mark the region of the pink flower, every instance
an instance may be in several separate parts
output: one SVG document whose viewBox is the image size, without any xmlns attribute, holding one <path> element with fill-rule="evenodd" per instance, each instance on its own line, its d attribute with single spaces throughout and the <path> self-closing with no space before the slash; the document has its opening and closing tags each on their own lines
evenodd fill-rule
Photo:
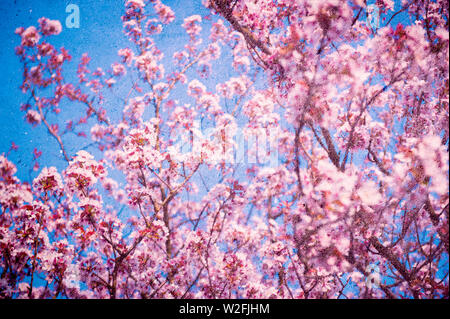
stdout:
<svg viewBox="0 0 450 319">
<path fill-rule="evenodd" d="M 158 20 L 156 19 L 149 19 L 146 23 L 145 29 L 146 29 L 149 34 L 159 34 L 161 33 L 163 29 L 161 24 L 158 24 Z"/>
<path fill-rule="evenodd" d="M 39 175 L 33 181 L 33 187 L 36 191 L 41 192 L 52 191 L 50 192 L 60 191 L 63 189 L 63 185 L 62 180 L 60 175 L 55 167 L 44 167 Z"/>
<path fill-rule="evenodd" d="M 37 111 L 30 109 L 26 114 L 26 118 L 27 122 L 35 126 L 41 122 L 41 117 L 39 113 Z"/>
<path fill-rule="evenodd" d="M 79 151 L 70 163 L 68 168 L 65 170 L 64 174 L 67 187 L 70 193 L 76 193 L 85 195 L 87 189 L 93 186 L 97 183 L 98 178 L 104 178 L 106 175 L 106 171 L 103 165 L 94 160 L 93 156 L 89 153 L 85 151 Z"/>
<path fill-rule="evenodd" d="M 40 66 L 34 66 L 29 70 L 29 74 L 32 83 L 38 85 L 41 83 L 42 77 L 42 72 Z"/>
<path fill-rule="evenodd" d="M 206 88 L 201 82 L 196 79 L 195 79 L 188 83 L 188 94 L 191 96 L 198 97 L 205 93 L 206 92 Z"/>
<path fill-rule="evenodd" d="M 123 60 L 123 62 L 127 64 L 128 65 L 130 65 L 132 60 L 134 56 L 133 52 L 129 48 L 119 49 L 118 54 L 120 56 L 122 56 Z"/>
<path fill-rule="evenodd" d="M 16 27 L 15 34 L 21 35 L 24 31 L 25 29 L 22 27 L 18 27 L 17 29 Z"/>
<path fill-rule="evenodd" d="M 3 179 L 10 178 L 17 172 L 16 166 L 5 157 L 6 156 L 0 155 L 0 175 Z"/>
<path fill-rule="evenodd" d="M 220 58 L 221 50 L 220 46 L 216 43 L 212 43 L 214 44 L 209 45 L 208 49 L 209 57 L 213 60 Z"/>
<path fill-rule="evenodd" d="M 54 52 L 54 48 L 51 44 L 47 43 L 42 43 L 42 44 L 38 46 L 39 52 L 40 55 L 45 56 L 52 54 Z"/>
<path fill-rule="evenodd" d="M 436 28 L 435 32 L 438 37 L 444 41 L 449 41 L 449 33 L 447 29 L 442 27 L 437 27 L 439 28 Z"/>
<path fill-rule="evenodd" d="M 52 35 L 57 35 L 62 31 L 62 27 L 60 22 L 57 20 L 50 20 L 46 18 L 43 17 L 38 20 L 41 30 L 42 34 L 47 36 Z"/>
<path fill-rule="evenodd" d="M 145 7 L 145 5 L 143 1 L 141 0 L 127 0 L 126 4 L 125 5 L 126 7 L 130 6 L 136 8 L 141 8 Z"/>
<path fill-rule="evenodd" d="M 37 30 L 34 26 L 30 26 L 24 31 L 20 34 L 22 38 L 22 40 L 21 45 L 31 47 L 37 44 L 40 38 L 40 36 Z"/>
<path fill-rule="evenodd" d="M 24 295 L 27 294 L 30 286 L 29 287 L 29 283 L 24 282 L 20 282 L 22 283 L 19 283 L 18 288 L 19 292 Z"/>
<path fill-rule="evenodd" d="M 199 34 L 201 30 L 201 27 L 194 23 L 201 23 L 201 17 L 198 15 L 194 15 L 184 19 L 184 23 L 182 25 L 186 30 L 187 33 L 192 37 L 193 37 Z"/>
<path fill-rule="evenodd" d="M 357 193 L 361 200 L 364 204 L 369 206 L 379 204 L 382 199 L 382 197 L 379 191 L 376 183 L 372 181 L 367 181 L 358 189 Z"/>
<path fill-rule="evenodd" d="M 118 75 L 122 75 L 126 74 L 126 70 L 124 66 L 123 65 L 118 63 L 114 63 L 112 66 L 113 74 L 117 76 Z"/>
<path fill-rule="evenodd" d="M 143 97 L 137 97 L 135 98 L 130 100 L 129 104 L 125 107 L 124 112 L 129 114 L 130 117 L 137 119 L 141 118 L 144 112 L 146 105 L 146 104 Z"/>
<path fill-rule="evenodd" d="M 160 0 L 156 0 L 154 6 L 154 8 L 160 19 L 162 23 L 167 24 L 171 23 L 175 18 L 174 12 L 172 10 L 169 6 L 162 4 Z"/>
<path fill-rule="evenodd" d="M 116 83 L 116 80 L 112 78 L 105 80 L 105 83 L 107 87 L 112 87 L 113 84 Z"/>
<path fill-rule="evenodd" d="M 441 143 L 441 138 L 436 135 L 427 135 L 418 143 L 417 148 L 413 150 L 413 151 L 420 160 L 423 166 L 425 175 L 431 177 L 430 190 L 433 191 L 442 196 L 448 192 L 448 167 L 449 155 L 445 148 Z"/>
<path fill-rule="evenodd" d="M 102 125 L 97 124 L 92 127 L 90 132 L 93 140 L 96 141 L 101 141 L 101 140 L 107 132 L 108 132 L 106 127 Z"/>
</svg>

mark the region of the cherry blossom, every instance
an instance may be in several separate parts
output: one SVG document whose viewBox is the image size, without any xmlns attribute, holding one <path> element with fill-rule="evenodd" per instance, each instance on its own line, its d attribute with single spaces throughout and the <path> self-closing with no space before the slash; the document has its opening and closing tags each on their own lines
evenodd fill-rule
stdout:
<svg viewBox="0 0 450 319">
<path fill-rule="evenodd" d="M 369 24 L 367 17 L 374 8 L 359 0 L 291 1 L 214 0 L 202 1 L 206 11 L 180 18 L 163 0 L 127 0 L 123 6 L 122 29 L 130 44 L 116 49 L 114 62 L 104 65 L 87 53 L 73 58 L 66 49 L 53 46 L 62 30 L 61 22 L 41 17 L 35 25 L 16 28 L 17 56 L 23 68 L 21 120 L 50 134 L 46 145 L 35 145 L 29 167 L 14 162 L 10 152 L 21 152 L 16 144 L 0 155 L 0 298 L 448 298 L 449 207 L 448 10 L 446 1 L 375 1 L 380 15 L 380 25 Z M 163 44 L 169 28 L 180 28 L 180 40 L 169 50 Z M 59 150 L 61 164 L 45 163 L 46 152 Z M 376 266 L 380 280 L 375 286 L 367 282 Z M 67 74 L 70 60 L 74 59 L 76 75 Z M 63 115 L 72 106 L 78 108 L 68 120 Z"/>
</svg>

